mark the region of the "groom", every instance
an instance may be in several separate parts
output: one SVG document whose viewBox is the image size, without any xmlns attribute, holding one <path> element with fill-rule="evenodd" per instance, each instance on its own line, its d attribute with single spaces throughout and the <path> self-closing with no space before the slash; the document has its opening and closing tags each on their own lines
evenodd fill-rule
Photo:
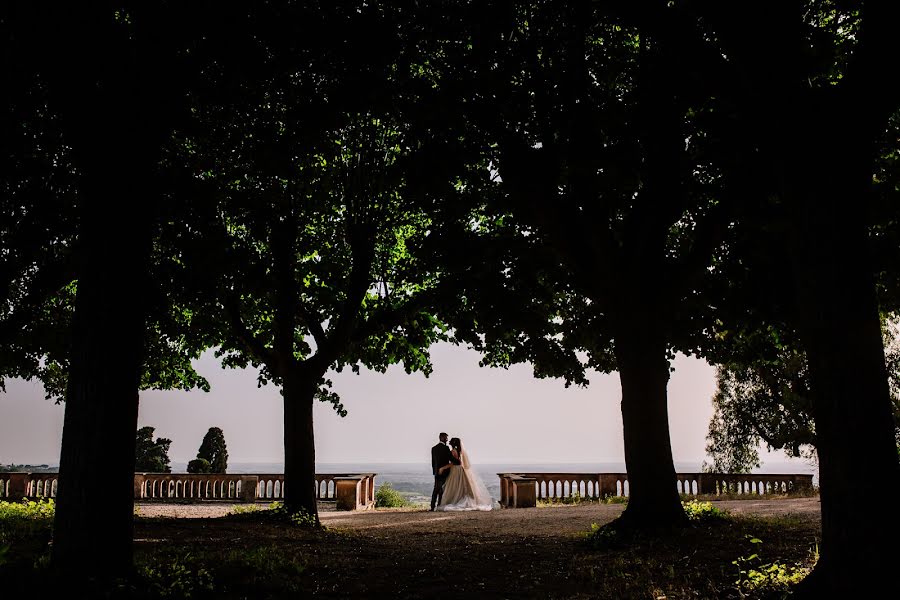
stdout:
<svg viewBox="0 0 900 600">
<path fill-rule="evenodd" d="M 431 502 L 431 506 L 430 510 L 434 512 L 436 504 L 440 504 L 442 497 L 444 484 L 449 474 L 449 469 L 442 474 L 439 473 L 439 469 L 448 464 L 460 465 L 460 461 L 453 456 L 447 444 L 448 434 L 443 432 L 439 434 L 440 442 L 431 449 L 432 468 L 435 479 Z"/>
</svg>

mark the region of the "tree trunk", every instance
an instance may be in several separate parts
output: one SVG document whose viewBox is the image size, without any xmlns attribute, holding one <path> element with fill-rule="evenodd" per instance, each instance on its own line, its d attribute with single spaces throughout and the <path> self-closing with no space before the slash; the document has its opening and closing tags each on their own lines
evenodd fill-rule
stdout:
<svg viewBox="0 0 900 600">
<path fill-rule="evenodd" d="M 863 213 L 854 203 L 864 204 L 872 176 L 865 177 L 866 152 L 846 152 L 842 159 L 837 148 L 832 149 L 834 156 L 819 165 L 830 165 L 819 171 L 806 171 L 814 175 L 805 195 L 796 203 L 793 257 L 802 338 L 807 350 L 818 447 L 822 524 L 822 538 L 819 563 L 801 588 L 815 596 L 825 591 L 845 597 L 865 596 L 892 585 L 894 555 L 889 549 L 895 544 L 900 528 L 895 510 L 867 510 L 863 504 L 879 498 L 897 498 L 900 476 L 873 275 L 870 270 Z M 860 173 L 861 185 L 853 185 L 853 173 Z"/>
<path fill-rule="evenodd" d="M 629 501 L 621 521 L 630 528 L 653 528 L 682 524 L 686 519 L 677 491 L 675 472 L 670 440 L 667 404 L 667 385 L 669 377 L 669 364 L 666 358 L 666 346 L 661 332 L 655 331 L 646 314 L 637 314 L 621 321 L 616 331 L 615 348 L 622 389 L 622 407 L 625 459 L 629 485 Z"/>
<path fill-rule="evenodd" d="M 149 252 L 147 226 L 122 206 L 122 198 L 135 183 L 122 180 L 134 172 L 117 160 L 107 172 L 86 174 L 82 189 L 87 206 L 79 238 L 83 259 L 78 281 L 62 442 L 52 558 L 57 568 L 89 577 L 121 576 L 131 569 L 132 558 L 135 437 L 138 408 L 138 392 L 144 340 L 144 280 Z M 122 215 L 113 227 L 107 225 L 110 215 Z M 127 199 L 140 204 L 140 197 Z"/>
<path fill-rule="evenodd" d="M 315 489 L 315 449 L 313 415 L 313 405 L 318 378 L 307 373 L 292 372 L 284 376 L 282 391 L 284 404 L 285 491 L 284 496 L 284 504 L 289 513 L 303 511 L 314 518 L 317 526 L 319 522 Z"/>
</svg>

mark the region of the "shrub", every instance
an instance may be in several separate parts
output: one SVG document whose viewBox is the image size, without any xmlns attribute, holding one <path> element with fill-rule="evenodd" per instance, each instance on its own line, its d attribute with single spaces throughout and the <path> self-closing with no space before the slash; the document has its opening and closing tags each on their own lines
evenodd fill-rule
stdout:
<svg viewBox="0 0 900 600">
<path fill-rule="evenodd" d="M 607 504 L 628 504 L 628 496 L 622 496 L 608 495 L 603 498 L 603 502 Z"/>
<path fill-rule="evenodd" d="M 51 522 L 55 514 L 55 504 L 53 500 L 48 498 L 36 501 L 28 500 L 18 503 L 14 502 L 0 501 L 0 523 L 4 524 L 31 520 L 32 521 L 47 521 Z"/>
<path fill-rule="evenodd" d="M 262 508 L 255 504 L 248 504 L 244 505 L 237 505 L 232 508 L 229 514 L 234 515 L 246 514 L 259 512 L 263 510 Z"/>
<path fill-rule="evenodd" d="M 404 507 L 409 505 L 409 503 L 403 495 L 393 488 L 391 484 L 386 482 L 381 485 L 376 491 L 375 498 L 375 507 Z"/>
<path fill-rule="evenodd" d="M 42 499 L 37 501 L 27 500 L 19 503 L 13 502 L 0 501 L 0 543 L 11 538 L 34 534 L 44 531 L 49 532 L 52 527 L 55 511 L 55 502 L 51 499 Z"/>
<path fill-rule="evenodd" d="M 14 502 L 0 501 L 0 566 L 9 563 L 13 554 L 11 550 L 14 546 L 21 551 L 21 545 L 43 547 L 46 551 L 46 545 L 50 538 L 55 512 L 55 502 L 51 499 L 42 499 L 38 501 L 26 500 L 19 503 Z"/>
<path fill-rule="evenodd" d="M 209 461 L 203 458 L 198 458 L 192 460 L 188 462 L 187 467 L 187 473 L 211 473 L 211 466 Z"/>
<path fill-rule="evenodd" d="M 538 503 L 539 506 L 570 505 L 574 505 L 594 502 L 593 498 L 589 496 L 583 496 L 577 491 L 569 496 L 565 496 L 557 498 L 551 498 L 540 500 Z"/>
<path fill-rule="evenodd" d="M 705 522 L 724 519 L 727 515 L 727 512 L 714 507 L 711 502 L 701 502 L 696 499 L 681 503 L 689 520 L 696 522 Z"/>
</svg>

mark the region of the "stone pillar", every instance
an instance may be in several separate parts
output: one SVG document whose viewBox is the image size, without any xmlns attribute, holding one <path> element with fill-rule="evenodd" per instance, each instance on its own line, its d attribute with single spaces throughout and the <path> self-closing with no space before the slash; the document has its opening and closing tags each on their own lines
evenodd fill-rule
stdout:
<svg viewBox="0 0 900 600">
<path fill-rule="evenodd" d="M 599 476 L 600 486 L 600 497 L 601 499 L 607 496 L 616 496 L 616 482 L 617 478 L 616 475 L 610 474 L 602 474 Z"/>
<path fill-rule="evenodd" d="M 238 501 L 246 503 L 252 503 L 256 502 L 257 496 L 257 491 L 259 480 L 258 476 L 247 476 L 243 475 L 240 477 L 241 487 L 241 492 Z"/>
<path fill-rule="evenodd" d="M 532 478 L 517 477 L 512 481 L 513 489 L 514 504 L 515 508 L 527 508 L 536 506 L 536 480 Z"/>
<path fill-rule="evenodd" d="M 334 477 L 336 505 L 337 510 L 356 510 L 359 505 L 359 496 L 360 478 L 356 477 Z"/>
<path fill-rule="evenodd" d="M 134 499 L 136 500 L 144 498 L 146 495 L 146 491 L 144 486 L 146 481 L 146 476 L 142 473 L 134 473 Z"/>
<path fill-rule="evenodd" d="M 793 476 L 793 485 L 794 491 L 811 491 L 813 487 L 812 483 L 813 477 L 812 475 L 805 475 L 799 474 Z"/>
<path fill-rule="evenodd" d="M 716 495 L 716 475 L 709 473 L 700 473 L 698 477 L 698 490 L 699 494 L 703 494 Z"/>
<path fill-rule="evenodd" d="M 8 500 L 12 502 L 17 502 L 27 497 L 28 490 L 27 489 L 31 477 L 31 473 L 8 473 Z"/>
</svg>

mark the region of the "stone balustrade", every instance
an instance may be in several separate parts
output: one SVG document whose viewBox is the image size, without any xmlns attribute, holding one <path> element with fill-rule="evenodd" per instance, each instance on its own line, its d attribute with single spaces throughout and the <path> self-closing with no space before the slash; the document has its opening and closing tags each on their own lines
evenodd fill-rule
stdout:
<svg viewBox="0 0 900 600">
<path fill-rule="evenodd" d="M 500 506 L 516 508 L 535 506 L 538 500 L 548 501 L 577 497 L 597 500 L 610 496 L 629 496 L 628 473 L 498 473 L 500 480 Z M 806 491 L 812 489 L 812 474 L 732 474 L 710 473 L 678 473 L 676 485 L 679 493 L 688 495 L 755 494 L 759 495 Z"/>
<path fill-rule="evenodd" d="M 174 473 L 134 473 L 134 499 L 141 501 L 182 501 L 189 502 L 212 501 L 241 502 L 266 502 L 284 500 L 284 474 L 196 474 Z M 359 474 L 316 474 L 315 488 L 317 501 L 335 501 L 338 510 L 357 510 L 373 508 L 375 503 L 374 473 Z M 58 477 L 57 473 L 0 473 L 0 500 L 17 501 L 25 498 L 56 497 Z"/>
</svg>

